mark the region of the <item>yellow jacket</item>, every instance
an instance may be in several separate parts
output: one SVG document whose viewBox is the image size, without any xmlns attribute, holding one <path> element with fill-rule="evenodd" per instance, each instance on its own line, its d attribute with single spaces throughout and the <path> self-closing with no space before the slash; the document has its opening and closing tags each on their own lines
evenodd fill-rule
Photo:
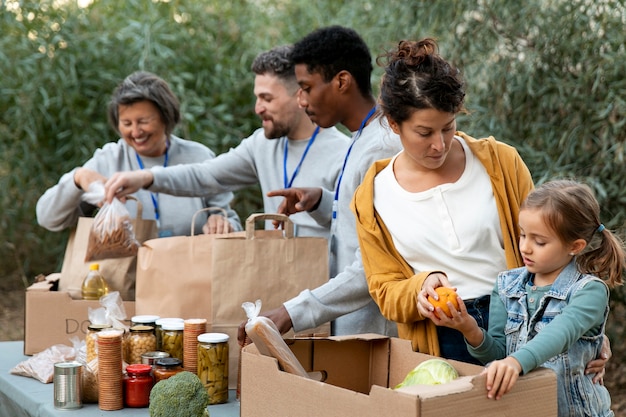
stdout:
<svg viewBox="0 0 626 417">
<path fill-rule="evenodd" d="M 438 271 L 424 271 L 414 274 L 412 269 L 396 250 L 388 230 L 373 205 L 374 187 L 374 177 L 389 164 L 390 159 L 376 161 L 367 172 L 361 184 L 355 192 L 351 207 L 356 216 L 357 230 L 363 263 L 370 293 L 385 317 L 398 323 L 399 337 L 412 341 L 413 350 L 436 356 L 440 355 L 436 327 L 430 320 L 426 320 L 418 313 L 416 298 L 428 274 Z M 501 224 L 507 268 L 519 267 L 522 263 L 518 245 L 519 232 L 518 227 L 519 207 L 533 187 L 531 174 L 515 148 L 496 140 L 492 137 L 477 140 L 461 132 L 455 133 L 464 139 L 472 152 L 484 166 L 490 177 Z"/>
</svg>

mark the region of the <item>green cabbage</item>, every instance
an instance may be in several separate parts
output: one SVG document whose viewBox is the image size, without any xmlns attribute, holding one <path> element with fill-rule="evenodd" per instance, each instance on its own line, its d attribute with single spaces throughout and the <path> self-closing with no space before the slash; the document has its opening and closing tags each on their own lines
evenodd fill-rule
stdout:
<svg viewBox="0 0 626 417">
<path fill-rule="evenodd" d="M 444 360 L 440 359 L 430 359 L 421 363 L 408 373 L 404 380 L 394 388 L 400 388 L 419 384 L 426 385 L 434 385 L 447 383 L 459 377 L 457 370 L 454 367 Z"/>
</svg>

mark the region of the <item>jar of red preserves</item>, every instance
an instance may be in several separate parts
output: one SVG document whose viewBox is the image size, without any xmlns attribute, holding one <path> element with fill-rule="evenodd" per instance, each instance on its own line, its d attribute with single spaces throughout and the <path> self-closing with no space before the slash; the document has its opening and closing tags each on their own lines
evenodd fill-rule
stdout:
<svg viewBox="0 0 626 417">
<path fill-rule="evenodd" d="M 154 380 L 151 374 L 152 366 L 145 364 L 132 364 L 127 366 L 126 373 L 123 380 L 124 390 L 124 403 L 126 407 L 136 408 L 147 407 L 149 406 L 149 402 L 150 392 L 154 384 Z"/>
</svg>

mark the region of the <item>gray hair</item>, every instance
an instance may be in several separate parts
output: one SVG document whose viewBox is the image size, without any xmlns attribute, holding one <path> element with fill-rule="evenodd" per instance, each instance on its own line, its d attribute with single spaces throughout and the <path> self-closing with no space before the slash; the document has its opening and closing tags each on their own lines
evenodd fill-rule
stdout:
<svg viewBox="0 0 626 417">
<path fill-rule="evenodd" d="M 156 75 L 145 71 L 139 71 L 133 73 L 124 79 L 116 88 L 109 103 L 108 110 L 108 120 L 112 127 L 119 133 L 119 105 L 129 105 L 143 101 L 150 101 L 156 106 L 160 113 L 161 118 L 165 126 L 165 132 L 168 137 L 180 121 L 180 105 L 179 101 L 165 81 Z"/>
</svg>

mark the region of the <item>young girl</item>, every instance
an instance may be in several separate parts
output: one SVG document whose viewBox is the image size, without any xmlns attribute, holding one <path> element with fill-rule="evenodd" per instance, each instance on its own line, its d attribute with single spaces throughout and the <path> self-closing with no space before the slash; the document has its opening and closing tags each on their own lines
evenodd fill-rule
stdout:
<svg viewBox="0 0 626 417">
<path fill-rule="evenodd" d="M 612 416 L 609 393 L 603 385 L 592 383 L 592 375 L 585 375 L 585 364 L 600 353 L 609 306 L 609 289 L 622 284 L 622 274 L 625 264 L 625 253 L 623 243 L 599 222 L 599 205 L 587 186 L 568 180 L 558 180 L 546 183 L 529 194 L 519 213 L 520 237 L 519 247 L 526 266 L 500 273 L 491 297 L 489 329 L 488 333 L 478 327 L 474 318 L 467 314 L 464 304 L 460 302 L 460 311 L 453 311 L 452 318 L 443 320 L 445 326 L 455 328 L 463 333 L 470 353 L 484 363 L 491 362 L 486 369 L 488 397 L 498 399 L 511 390 L 519 376 L 541 366 L 553 369 L 557 373 L 559 417 L 576 410 L 586 416 Z"/>
</svg>

